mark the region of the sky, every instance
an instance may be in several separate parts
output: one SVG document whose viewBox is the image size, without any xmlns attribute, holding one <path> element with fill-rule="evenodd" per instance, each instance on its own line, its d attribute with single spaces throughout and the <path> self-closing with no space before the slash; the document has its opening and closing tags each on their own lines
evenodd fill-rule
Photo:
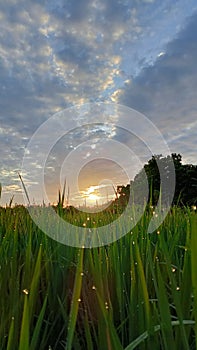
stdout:
<svg viewBox="0 0 197 350">
<path fill-rule="evenodd" d="M 31 138 L 42 123 L 46 122 L 56 113 L 75 106 L 82 106 L 87 103 L 109 102 L 132 108 L 143 114 L 159 129 L 172 152 L 181 153 L 184 162 L 197 164 L 196 143 L 197 129 L 197 4 L 195 0 L 162 1 L 158 0 L 53 0 L 44 1 L 9 0 L 0 3 L 0 150 L 0 180 L 3 190 L 0 204 L 7 203 L 14 194 L 14 202 L 22 201 L 21 186 L 18 174 L 21 170 L 25 150 Z M 102 183 L 99 188 L 102 192 L 106 186 L 105 196 L 112 195 L 113 185 L 129 181 L 127 173 L 115 161 L 96 159 L 81 169 L 79 187 L 84 199 L 91 193 L 94 202 L 98 187 L 89 189 Z M 85 139 L 77 130 L 55 146 L 47 159 L 48 165 L 48 179 L 46 176 L 46 185 L 51 202 L 57 193 L 56 169 L 60 166 L 60 162 L 56 167 L 58 157 L 63 159 L 65 143 L 75 148 Z M 97 141 L 89 145 L 90 149 L 98 148 L 99 142 L 106 135 L 122 144 L 125 137 L 120 131 L 99 128 L 92 130 Z M 33 172 L 30 177 L 24 173 L 24 183 L 29 187 L 33 182 Z M 142 165 L 147 156 L 141 158 L 138 165 Z M 35 158 L 35 172 L 40 167 Z M 64 122 L 71 117 L 69 113 L 64 116 Z M 78 158 L 83 152 L 83 146 L 78 153 Z M 48 135 L 48 140 L 52 139 L 52 135 Z M 155 145 L 154 154 L 158 151 Z"/>
</svg>

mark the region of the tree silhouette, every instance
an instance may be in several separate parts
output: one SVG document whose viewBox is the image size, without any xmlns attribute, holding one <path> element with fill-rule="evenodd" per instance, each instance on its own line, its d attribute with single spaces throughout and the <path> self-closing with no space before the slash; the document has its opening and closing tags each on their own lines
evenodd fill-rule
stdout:
<svg viewBox="0 0 197 350">
<path fill-rule="evenodd" d="M 162 172 L 162 177 L 165 181 L 166 185 L 170 181 L 171 177 L 170 177 L 172 169 L 171 165 L 173 160 L 175 172 L 176 180 L 175 191 L 173 200 L 172 204 L 175 205 L 186 206 L 197 205 L 197 166 L 190 164 L 182 164 L 182 156 L 179 154 L 173 153 L 165 157 L 160 154 L 158 155 L 153 155 L 152 157 L 140 172 L 135 176 L 134 180 L 129 185 L 125 186 L 118 186 L 118 191 L 119 197 L 118 202 L 120 205 L 124 205 L 129 201 L 130 192 L 134 187 L 134 193 L 137 193 L 135 200 L 137 203 L 139 198 L 142 199 L 145 188 L 145 182 L 148 183 L 148 203 L 152 205 L 156 205 L 161 191 L 162 194 L 162 202 L 168 204 L 169 200 L 169 194 L 167 190 L 161 188 L 161 181 L 159 168 Z M 144 175 L 144 174 L 146 175 L 146 180 Z"/>
</svg>

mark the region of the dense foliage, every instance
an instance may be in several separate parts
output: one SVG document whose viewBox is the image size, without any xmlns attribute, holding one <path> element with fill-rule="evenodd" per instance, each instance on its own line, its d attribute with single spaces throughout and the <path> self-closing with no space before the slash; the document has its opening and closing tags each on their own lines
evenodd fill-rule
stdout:
<svg viewBox="0 0 197 350">
<path fill-rule="evenodd" d="M 172 205 L 186 206 L 197 205 L 197 166 L 190 164 L 182 164 L 182 155 L 174 153 L 170 156 L 154 155 L 144 166 L 144 168 L 140 173 L 135 176 L 134 181 L 126 186 L 118 186 L 119 202 L 123 203 L 127 202 L 130 195 L 130 191 L 133 186 L 138 183 L 141 187 L 144 180 L 143 173 L 144 169 L 146 174 L 148 181 L 149 189 L 149 193 L 148 202 L 154 205 L 157 203 L 161 189 L 160 186 L 161 185 L 160 176 L 158 165 L 162 168 L 166 178 L 166 180 L 169 176 L 171 160 L 173 159 L 176 178 L 176 184 L 174 196 Z M 162 192 L 162 196 L 168 203 L 168 193 Z"/>
<path fill-rule="evenodd" d="M 195 341 L 197 313 L 197 277 L 196 273 L 197 259 L 197 244 L 196 213 L 187 209 L 173 208 L 160 228 L 152 234 L 147 234 L 147 228 L 152 213 L 146 211 L 137 226 L 130 232 L 119 240 L 107 246 L 93 249 L 74 248 L 63 245 L 53 240 L 40 231 L 32 221 L 27 210 L 21 206 L 11 208 L 0 208 L 0 311 L 0 350 L 7 350 L 80 350 L 124 350 L 144 350 L 195 349 Z M 97 221 L 105 225 L 109 220 L 107 212 L 96 214 L 95 218 L 87 216 L 87 213 L 75 214 L 61 211 L 63 218 L 79 225 L 85 224 L 91 228 Z"/>
</svg>

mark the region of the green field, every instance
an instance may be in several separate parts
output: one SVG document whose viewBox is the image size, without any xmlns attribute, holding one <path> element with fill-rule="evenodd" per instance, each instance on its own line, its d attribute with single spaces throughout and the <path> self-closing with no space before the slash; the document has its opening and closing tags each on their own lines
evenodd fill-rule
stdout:
<svg viewBox="0 0 197 350">
<path fill-rule="evenodd" d="M 107 246 L 92 249 L 74 248 L 60 244 L 41 232 L 33 222 L 27 210 L 22 206 L 0 208 L 0 350 L 7 350 L 62 350 L 80 349 L 89 350 L 151 349 L 173 350 L 196 349 L 197 321 L 197 214 L 188 208 L 173 207 L 163 223 L 156 232 L 148 234 L 147 229 L 152 213 L 148 209 L 133 230 L 119 240 Z M 80 226 L 84 223 L 90 226 L 95 224 L 103 225 L 114 218 L 109 212 L 93 214 L 90 219 L 87 213 L 67 214 L 62 211 L 61 215 L 67 220 Z"/>
</svg>

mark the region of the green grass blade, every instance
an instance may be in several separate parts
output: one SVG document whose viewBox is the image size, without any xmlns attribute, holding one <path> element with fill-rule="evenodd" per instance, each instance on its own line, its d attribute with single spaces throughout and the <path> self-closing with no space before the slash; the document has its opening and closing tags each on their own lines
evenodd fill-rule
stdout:
<svg viewBox="0 0 197 350">
<path fill-rule="evenodd" d="M 139 251 L 138 244 L 135 244 L 135 248 L 136 260 L 138 268 L 138 271 L 140 283 L 143 299 L 145 311 L 146 323 L 146 325 L 149 329 L 150 325 L 150 309 L 149 296 L 147 288 L 147 283 L 145 277 L 144 270 L 142 262 Z"/>
<path fill-rule="evenodd" d="M 67 339 L 66 350 L 70 350 L 72 349 L 72 345 L 77 318 L 78 311 L 79 305 L 79 301 L 81 292 L 82 282 L 83 262 L 84 253 L 84 249 L 82 247 L 79 252 L 79 257 L 76 272 L 74 286 L 71 304 L 71 308 L 69 317 L 68 330 Z"/>
<path fill-rule="evenodd" d="M 180 336 L 180 340 L 182 343 L 181 345 L 183 350 L 189 350 L 188 338 L 186 333 L 185 328 L 183 325 L 183 321 L 184 317 L 183 312 L 183 308 L 181 304 L 181 295 L 177 289 L 177 282 L 174 275 L 172 271 L 171 263 L 171 259 L 169 255 L 169 250 L 166 242 L 163 236 L 163 235 L 160 234 L 160 242 L 163 252 L 165 256 L 167 273 L 171 284 L 171 293 L 173 300 L 174 306 L 175 306 L 178 319 L 180 322 L 180 331 L 181 329 Z M 191 273 L 191 270 L 188 272 Z"/>
<path fill-rule="evenodd" d="M 149 337 L 149 335 L 148 331 L 146 331 L 142 334 L 128 345 L 124 350 L 133 350 L 137 348 L 143 342 Z M 190 325 L 190 326 L 195 324 L 195 322 L 191 320 L 183 320 L 183 324 L 186 325 Z M 155 327 L 154 325 L 154 332 L 157 332 L 161 330 L 161 326 L 160 325 L 156 325 Z M 180 324 L 180 322 L 178 321 L 172 321 L 171 324 L 173 326 L 179 326 Z"/>
<path fill-rule="evenodd" d="M 84 327 L 86 339 L 87 346 L 87 350 L 94 350 L 93 341 L 92 343 L 92 338 L 90 330 L 90 325 L 89 327 L 87 314 L 86 312 L 84 322 Z"/>
<path fill-rule="evenodd" d="M 23 314 L 21 327 L 20 338 L 19 346 L 19 350 L 29 350 L 29 304 L 28 295 L 25 295 L 25 299 L 24 303 Z"/>
<path fill-rule="evenodd" d="M 161 329 L 166 350 L 171 349 L 175 349 L 175 345 L 174 341 L 172 328 L 171 321 L 171 317 L 169 307 L 169 303 L 167 295 L 167 291 L 166 291 L 162 277 L 162 276 L 159 265 L 157 265 L 157 267 L 158 289 L 157 294 L 160 312 L 161 320 Z"/>
<path fill-rule="evenodd" d="M 8 339 L 7 348 L 6 350 L 13 350 L 15 344 L 14 343 L 14 326 L 15 320 L 13 316 L 11 322 L 11 323 L 9 331 Z"/>
<path fill-rule="evenodd" d="M 194 298 L 194 309 L 195 325 L 195 329 L 196 347 L 197 350 L 197 216 L 196 214 L 192 217 L 191 236 L 191 259 L 192 279 L 192 283 Z"/>
<path fill-rule="evenodd" d="M 42 248 L 41 244 L 40 246 L 35 267 L 33 276 L 30 288 L 29 303 L 29 315 L 30 319 L 32 318 L 34 310 L 34 308 L 36 304 L 38 296 L 38 289 L 40 276 L 41 266 Z"/>
<path fill-rule="evenodd" d="M 22 176 L 18 173 L 19 178 L 22 184 L 22 186 L 24 190 L 29 206 L 30 204 L 30 199 L 25 185 L 23 181 Z"/>
<path fill-rule="evenodd" d="M 112 320 L 110 316 L 109 311 L 106 307 L 103 299 L 99 293 L 97 289 L 96 288 L 96 292 L 100 308 L 103 316 L 103 320 L 105 324 L 105 333 L 103 332 L 102 336 L 104 337 L 103 339 L 107 338 L 108 346 L 109 349 L 118 350 L 122 350 L 123 348 L 121 344 Z"/>
<path fill-rule="evenodd" d="M 37 350 L 39 346 L 38 341 L 39 341 L 40 333 L 44 317 L 44 315 L 46 310 L 47 302 L 47 296 L 46 296 L 41 310 L 35 327 L 31 342 L 30 346 L 30 350 Z"/>
</svg>

